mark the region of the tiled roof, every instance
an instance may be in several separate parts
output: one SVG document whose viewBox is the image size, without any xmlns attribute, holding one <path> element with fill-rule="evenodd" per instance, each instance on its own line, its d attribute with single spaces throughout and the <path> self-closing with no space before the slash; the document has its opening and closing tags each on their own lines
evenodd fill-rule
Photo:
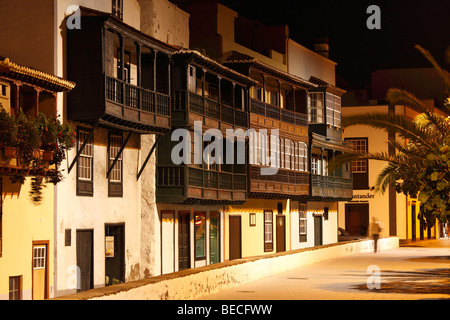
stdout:
<svg viewBox="0 0 450 320">
<path fill-rule="evenodd" d="M 65 90 L 68 91 L 72 90 L 76 85 L 75 83 L 53 75 L 34 69 L 29 67 L 21 66 L 13 62 L 12 63 L 8 57 L 0 60 L 0 74 L 5 73 L 13 77 L 19 75 L 27 77 L 30 81 L 34 80 L 38 80 L 42 82 L 43 86 L 48 85 L 55 86 L 61 91 Z"/>
<path fill-rule="evenodd" d="M 243 64 L 249 64 L 255 68 L 279 78 L 284 79 L 284 80 L 308 89 L 317 87 L 317 84 L 311 82 L 274 67 L 267 64 L 261 61 L 256 58 L 240 52 L 233 51 L 229 57 L 225 59 L 224 65 Z"/>
<path fill-rule="evenodd" d="M 196 50 L 182 48 L 175 52 L 173 56 L 182 55 L 188 55 L 192 56 L 195 60 L 219 73 L 223 74 L 223 75 L 227 74 L 232 77 L 253 85 L 257 85 L 257 81 L 245 75 L 225 66 L 217 61 L 214 60 L 202 54 Z"/>
</svg>

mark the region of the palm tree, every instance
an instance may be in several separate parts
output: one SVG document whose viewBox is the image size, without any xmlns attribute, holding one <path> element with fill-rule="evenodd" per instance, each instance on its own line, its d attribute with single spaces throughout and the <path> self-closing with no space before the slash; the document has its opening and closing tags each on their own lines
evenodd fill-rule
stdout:
<svg viewBox="0 0 450 320">
<path fill-rule="evenodd" d="M 353 153 L 345 153 L 334 158 L 329 165 L 331 171 L 348 162 L 363 159 L 380 160 L 388 163 L 378 176 L 376 184 L 376 191 L 384 193 L 389 186 L 394 187 L 396 191 L 418 198 L 422 203 L 420 216 L 426 221 L 429 226 L 435 222 L 437 216 L 442 222 L 450 219 L 450 119 L 432 112 L 417 98 L 413 94 L 401 89 L 392 88 L 387 91 L 387 98 L 391 103 L 409 105 L 420 113 L 413 121 L 405 116 L 378 112 L 351 116 L 343 118 L 343 127 L 358 125 L 364 125 L 378 129 L 386 130 L 390 133 L 388 143 L 396 150 L 395 154 L 383 152 Z M 417 49 L 430 61 L 438 73 L 444 84 L 444 90 L 447 97 L 443 104 L 450 110 L 450 81 L 446 72 L 441 69 L 429 52 L 416 44 Z"/>
</svg>

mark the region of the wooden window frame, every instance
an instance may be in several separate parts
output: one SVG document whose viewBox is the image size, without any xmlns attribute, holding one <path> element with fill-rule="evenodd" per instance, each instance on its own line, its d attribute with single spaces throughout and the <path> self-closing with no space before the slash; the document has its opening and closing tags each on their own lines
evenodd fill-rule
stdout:
<svg viewBox="0 0 450 320">
<path fill-rule="evenodd" d="M 81 154 L 80 155 L 77 162 L 76 169 L 76 184 L 77 182 L 76 191 L 76 196 L 88 196 L 92 197 L 94 192 L 93 188 L 94 178 L 94 147 L 95 149 L 94 140 L 94 134 L 86 145 L 83 151 L 85 151 L 89 144 L 91 147 L 92 153 L 90 157 L 90 168 L 91 174 L 90 179 L 84 178 L 80 178 L 80 164 L 81 158 L 85 156 Z M 82 127 L 77 127 L 77 150 L 79 150 L 83 141 L 80 141 L 81 133 L 82 132 L 88 136 L 90 130 Z"/>
<path fill-rule="evenodd" d="M 365 190 L 369 189 L 369 162 L 366 158 L 366 160 L 358 160 L 361 161 L 365 161 L 365 172 L 361 171 L 362 172 L 356 172 L 354 171 L 355 167 L 355 163 L 353 161 L 351 164 L 352 170 L 351 168 L 353 180 L 353 189 L 356 190 Z M 364 140 L 365 142 L 366 148 L 365 152 L 369 152 L 369 144 L 368 137 L 348 137 L 350 138 L 345 138 L 345 141 L 350 144 L 351 142 L 353 145 L 353 141 L 360 141 Z"/>
<path fill-rule="evenodd" d="M 123 197 L 123 162 L 124 164 L 123 155 L 123 151 L 114 167 L 111 171 L 108 178 L 108 197 Z M 106 168 L 110 167 L 116 155 L 111 155 L 112 141 L 114 137 L 119 138 L 120 136 L 120 144 L 118 147 L 119 151 L 124 141 L 122 133 L 113 132 L 109 132 L 108 137 L 108 149 L 107 153 L 108 153 L 107 159 L 108 159 Z M 111 178 L 113 174 L 114 168 L 120 164 L 120 181 L 112 180 Z"/>
<path fill-rule="evenodd" d="M 9 300 L 22 300 L 22 277 L 21 275 L 19 276 L 10 276 L 9 279 Z M 11 280 L 16 281 L 18 282 L 18 286 L 17 290 L 13 290 L 13 291 L 17 291 L 17 296 L 15 299 L 11 299 Z M 14 296 L 14 293 L 13 294 Z"/>
<path fill-rule="evenodd" d="M 264 252 L 269 252 L 273 251 L 273 234 L 274 236 L 273 227 L 273 211 L 271 210 L 264 210 L 264 222 L 263 227 L 264 227 L 263 231 L 264 243 Z M 266 219 L 266 218 L 270 216 L 270 220 Z M 270 233 L 270 238 L 266 236 Z M 268 233 L 265 231 L 269 231 L 270 228 L 270 232 Z"/>
<path fill-rule="evenodd" d="M 306 203 L 299 203 L 298 209 L 299 221 L 299 242 L 307 242 L 307 208 Z M 302 211 L 304 214 L 303 216 L 301 213 Z M 304 231 L 303 232 L 302 227 L 304 227 Z"/>
<path fill-rule="evenodd" d="M 123 4 L 124 0 L 112 0 L 112 15 L 117 18 L 121 20 L 123 20 Z"/>
</svg>

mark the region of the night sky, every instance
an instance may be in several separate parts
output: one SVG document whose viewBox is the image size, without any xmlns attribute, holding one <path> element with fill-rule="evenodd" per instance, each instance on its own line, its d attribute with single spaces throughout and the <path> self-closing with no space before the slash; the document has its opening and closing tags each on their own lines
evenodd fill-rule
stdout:
<svg viewBox="0 0 450 320">
<path fill-rule="evenodd" d="M 273 1 L 249 0 L 223 0 L 222 3 L 249 19 L 258 20 L 266 25 L 288 24 L 291 39 L 313 50 L 314 39 L 322 37 L 330 38 L 330 58 L 338 63 L 337 69 L 337 75 L 345 80 L 349 85 L 346 89 L 363 88 L 365 80 L 370 80 L 370 74 L 377 69 L 416 67 L 430 67 L 428 61 L 414 48 L 414 44 L 419 44 L 430 51 L 440 65 L 448 70 L 449 65 L 445 63 L 445 52 L 450 43 L 450 2 L 446 0 L 413 1 L 383 0 L 333 0 L 313 0 L 309 1 L 301 0 L 279 0 Z M 366 13 L 367 7 L 373 4 L 379 6 L 381 10 L 381 30 L 369 30 L 366 26 L 366 22 L 370 15 Z"/>
</svg>

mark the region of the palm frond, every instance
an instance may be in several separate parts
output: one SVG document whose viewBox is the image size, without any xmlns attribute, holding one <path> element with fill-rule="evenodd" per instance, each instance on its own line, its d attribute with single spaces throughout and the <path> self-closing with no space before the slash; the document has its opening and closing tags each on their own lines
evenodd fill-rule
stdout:
<svg viewBox="0 0 450 320">
<path fill-rule="evenodd" d="M 421 52 L 424 56 L 433 66 L 438 73 L 444 85 L 445 91 L 445 93 L 448 97 L 450 94 L 450 80 L 447 73 L 441 68 L 429 51 L 425 49 L 419 45 L 415 45 L 415 48 Z"/>
<path fill-rule="evenodd" d="M 350 162 L 360 160 L 376 160 L 396 163 L 398 161 L 395 156 L 391 156 L 385 152 L 366 153 L 352 152 L 348 152 L 346 153 L 340 154 L 330 160 L 328 164 L 328 168 L 331 173 L 343 165 Z"/>
<path fill-rule="evenodd" d="M 378 175 L 375 187 L 375 192 L 379 192 L 383 195 L 388 187 L 388 186 L 392 185 L 397 179 L 397 174 L 396 176 L 397 170 L 397 166 L 392 163 L 388 163 L 384 169 Z"/>
</svg>

